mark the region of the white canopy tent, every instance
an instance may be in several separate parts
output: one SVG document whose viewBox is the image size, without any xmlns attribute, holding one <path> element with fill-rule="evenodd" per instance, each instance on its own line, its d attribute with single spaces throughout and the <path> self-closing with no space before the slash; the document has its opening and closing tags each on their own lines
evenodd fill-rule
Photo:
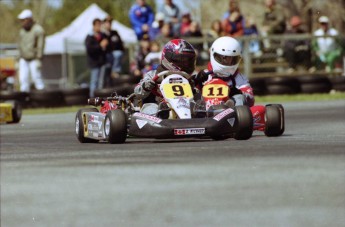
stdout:
<svg viewBox="0 0 345 227">
<path fill-rule="evenodd" d="M 96 18 L 103 19 L 108 15 L 95 3 L 91 5 L 83 12 L 69 25 L 60 31 L 56 33 L 46 37 L 46 41 L 44 53 L 45 55 L 54 54 L 72 53 L 79 52 L 85 52 L 84 41 L 86 37 L 92 30 L 92 21 Z M 112 28 L 118 32 L 125 44 L 126 43 L 136 43 L 137 39 L 134 30 L 133 30 L 114 20 L 113 20 L 112 24 Z"/>
<path fill-rule="evenodd" d="M 59 86 L 60 87 L 66 87 L 68 82 L 74 83 L 75 76 L 74 70 L 75 66 L 72 60 L 72 56 L 85 54 L 86 51 L 84 43 L 86 36 L 92 32 L 92 23 L 95 18 L 104 19 L 108 14 L 104 11 L 96 4 L 92 4 L 73 21 L 66 27 L 60 31 L 56 33 L 46 37 L 46 40 L 44 54 L 42 69 L 45 83 Z M 112 28 L 118 32 L 125 44 L 133 44 L 137 42 L 137 39 L 134 30 L 123 25 L 115 20 L 112 23 Z"/>
</svg>

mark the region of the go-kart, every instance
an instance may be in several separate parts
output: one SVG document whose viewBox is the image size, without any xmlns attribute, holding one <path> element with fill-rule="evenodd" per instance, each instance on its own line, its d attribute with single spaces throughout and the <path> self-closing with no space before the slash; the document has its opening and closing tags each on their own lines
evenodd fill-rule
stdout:
<svg viewBox="0 0 345 227">
<path fill-rule="evenodd" d="M 11 100 L 0 103 L 0 123 L 17 123 L 21 120 L 22 112 L 22 108 L 18 101 L 9 101 Z"/>
<path fill-rule="evenodd" d="M 142 100 L 138 100 L 135 94 L 125 97 L 118 96 L 114 92 L 110 97 L 104 98 L 93 98 L 88 100 L 88 103 L 96 107 L 100 105 L 100 111 L 96 108 L 91 108 L 81 109 L 76 113 L 75 124 L 76 135 L 79 141 L 83 143 L 88 142 L 107 141 L 111 143 L 124 143 L 128 136 L 163 139 L 168 138 L 179 138 L 192 137 L 211 138 L 217 140 L 232 137 L 239 140 L 244 140 L 248 139 L 252 136 L 253 128 L 253 118 L 249 107 L 245 106 L 224 109 L 216 112 L 212 115 L 200 117 L 200 111 L 193 112 L 194 110 L 201 109 L 194 100 L 194 96 L 192 89 L 188 80 L 190 76 L 188 74 L 165 71 L 155 76 L 154 80 L 161 79 L 159 89 L 162 96 L 162 105 L 158 105 L 154 103 L 149 103 L 141 104 Z"/>
<path fill-rule="evenodd" d="M 255 105 L 250 108 L 253 118 L 253 130 L 263 131 L 265 135 L 270 137 L 279 136 L 283 134 L 285 129 L 284 110 L 283 106 L 280 104 L 268 104 L 264 106 L 262 105 Z M 206 106 L 206 110 L 213 109 L 217 106 L 218 112 L 230 107 L 226 104 L 230 99 L 228 95 L 230 92 L 228 84 L 222 80 L 217 78 L 213 78 L 205 83 L 202 89 L 202 96 Z"/>
</svg>

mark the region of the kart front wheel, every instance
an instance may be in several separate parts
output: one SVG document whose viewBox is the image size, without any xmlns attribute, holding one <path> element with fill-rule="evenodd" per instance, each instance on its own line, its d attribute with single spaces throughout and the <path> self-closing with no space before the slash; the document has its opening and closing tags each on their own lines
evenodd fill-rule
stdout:
<svg viewBox="0 0 345 227">
<path fill-rule="evenodd" d="M 21 120 L 22 114 L 22 108 L 19 102 L 17 101 L 7 101 L 4 103 L 8 103 L 12 105 L 12 111 L 11 109 L 12 117 L 12 121 L 7 123 L 17 123 Z"/>
<path fill-rule="evenodd" d="M 253 131 L 253 117 L 250 108 L 247 106 L 235 106 L 236 120 L 236 131 L 234 137 L 237 140 L 245 140 L 249 139 L 252 135 Z"/>
<path fill-rule="evenodd" d="M 117 144 L 124 143 L 127 137 L 127 119 L 126 115 L 124 111 L 120 109 L 114 109 L 116 110 L 111 110 L 107 112 L 105 119 L 104 128 L 105 135 L 110 144 Z"/>
<path fill-rule="evenodd" d="M 283 109 L 282 105 L 276 104 L 272 104 L 270 105 L 266 105 L 265 118 L 265 128 L 264 132 L 266 136 L 271 137 L 281 136 L 285 130 L 284 111 L 284 107 Z"/>
<path fill-rule="evenodd" d="M 87 125 L 85 117 L 84 118 L 83 113 L 88 112 L 98 112 L 98 109 L 96 108 L 83 108 L 78 111 L 75 118 L 75 131 L 77 139 L 82 143 L 95 143 L 99 141 L 97 140 L 92 139 L 84 137 L 84 133 L 87 129 Z"/>
</svg>

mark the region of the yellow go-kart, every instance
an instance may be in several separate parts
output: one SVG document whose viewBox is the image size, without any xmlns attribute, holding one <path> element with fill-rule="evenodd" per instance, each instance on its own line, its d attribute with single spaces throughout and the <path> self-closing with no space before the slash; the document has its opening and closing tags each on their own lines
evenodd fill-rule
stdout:
<svg viewBox="0 0 345 227">
<path fill-rule="evenodd" d="M 21 120 L 22 112 L 22 108 L 18 101 L 8 101 L 0 103 L 0 123 L 17 123 Z"/>
</svg>

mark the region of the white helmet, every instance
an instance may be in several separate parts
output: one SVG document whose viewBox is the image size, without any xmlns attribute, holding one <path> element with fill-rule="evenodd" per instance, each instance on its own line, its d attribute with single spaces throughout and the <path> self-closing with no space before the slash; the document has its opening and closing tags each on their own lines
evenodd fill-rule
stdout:
<svg viewBox="0 0 345 227">
<path fill-rule="evenodd" d="M 241 56 L 242 52 L 240 43 L 235 39 L 231 37 L 220 37 L 214 41 L 212 45 L 210 50 L 211 56 L 211 63 L 213 70 L 213 72 L 217 74 L 217 76 L 222 77 L 228 77 L 233 75 L 236 71 L 242 58 Z"/>
</svg>

